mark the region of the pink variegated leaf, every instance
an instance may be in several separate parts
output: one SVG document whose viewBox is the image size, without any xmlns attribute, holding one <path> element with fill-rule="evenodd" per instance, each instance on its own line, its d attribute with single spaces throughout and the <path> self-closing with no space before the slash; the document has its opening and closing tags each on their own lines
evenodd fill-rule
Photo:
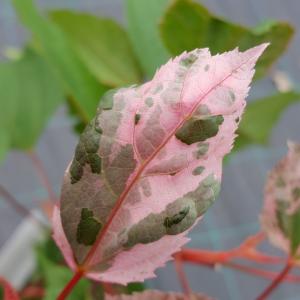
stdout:
<svg viewBox="0 0 300 300">
<path fill-rule="evenodd" d="M 85 129 L 76 148 L 74 157 L 66 172 L 62 189 L 60 212 L 57 208 L 54 213 L 54 236 L 68 263 L 73 269 L 76 264 L 87 270 L 87 276 L 96 280 L 107 281 L 124 284 L 134 281 L 140 281 L 154 276 L 154 270 L 162 266 L 188 241 L 187 234 L 217 197 L 220 187 L 223 157 L 231 150 L 237 126 L 244 108 L 256 61 L 266 47 L 265 44 L 240 53 L 237 49 L 220 55 L 212 56 L 208 49 L 199 49 L 181 55 L 170 61 L 157 72 L 152 81 L 142 85 L 110 91 L 101 100 L 96 116 Z"/>
<path fill-rule="evenodd" d="M 187 300 L 185 299 L 194 300 L 213 300 L 213 298 L 207 296 L 202 294 L 194 294 L 186 295 L 178 293 L 167 292 L 163 292 L 154 290 L 148 290 L 141 293 L 135 293 L 132 295 L 116 295 L 112 296 L 110 295 L 106 295 L 105 299 L 108 300 Z"/>
<path fill-rule="evenodd" d="M 20 299 L 17 293 L 8 281 L 1 277 L 0 278 L 0 299 L 3 300 L 18 300 Z"/>
<path fill-rule="evenodd" d="M 300 187 L 300 144 L 289 142 L 288 144 L 289 150 L 287 156 L 277 163 L 277 164 L 270 173 L 266 181 L 264 200 L 264 206 L 261 217 L 262 226 L 272 243 L 289 254 L 293 255 L 300 255 Z"/>
</svg>

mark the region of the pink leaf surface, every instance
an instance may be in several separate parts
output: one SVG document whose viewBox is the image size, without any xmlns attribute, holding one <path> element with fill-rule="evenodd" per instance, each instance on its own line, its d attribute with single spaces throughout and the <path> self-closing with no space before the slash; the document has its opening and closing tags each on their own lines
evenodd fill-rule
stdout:
<svg viewBox="0 0 300 300">
<path fill-rule="evenodd" d="M 0 299 L 7 300 L 18 300 L 20 299 L 17 293 L 14 289 L 10 284 L 10 283 L 5 280 L 4 278 L 0 277 L 0 289 L 2 289 L 2 296 L 4 297 Z M 0 294 L 1 296 L 1 292 Z"/>
<path fill-rule="evenodd" d="M 266 183 L 264 197 L 264 207 L 261 216 L 261 220 L 262 226 L 268 237 L 273 244 L 291 255 L 300 254 L 299 250 L 300 238 L 299 232 L 300 228 L 300 144 L 289 142 L 288 145 L 289 150 L 287 156 L 278 162 L 269 174 Z"/>
<path fill-rule="evenodd" d="M 132 281 L 141 281 L 154 276 L 154 270 L 164 265 L 166 261 L 188 241 L 186 234 L 197 222 L 217 197 L 220 187 L 223 157 L 231 150 L 238 124 L 245 106 L 245 101 L 254 72 L 255 62 L 268 45 L 264 44 L 241 53 L 237 49 L 220 55 L 211 56 L 209 49 L 199 49 L 180 55 L 159 69 L 151 81 L 142 85 L 110 91 L 101 100 L 95 117 L 82 133 L 72 161 L 66 172 L 62 189 L 60 214 L 58 208 L 54 213 L 54 237 L 65 256 L 67 262 L 71 268 L 79 264 L 90 271 L 85 275 L 94 279 L 125 284 Z"/>
<path fill-rule="evenodd" d="M 185 300 L 189 299 L 190 300 L 213 300 L 213 298 L 211 298 L 202 294 L 192 294 L 187 297 L 187 295 L 177 293 L 173 293 L 169 292 L 169 293 L 153 290 L 149 290 L 141 293 L 135 293 L 132 295 L 117 295 L 113 296 L 109 295 L 106 295 L 105 299 L 108 300 Z"/>
</svg>

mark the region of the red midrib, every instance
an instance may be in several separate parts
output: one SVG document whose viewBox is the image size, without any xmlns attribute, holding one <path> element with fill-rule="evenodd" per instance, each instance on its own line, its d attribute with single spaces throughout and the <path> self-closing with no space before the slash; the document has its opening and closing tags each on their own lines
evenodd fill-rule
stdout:
<svg viewBox="0 0 300 300">
<path fill-rule="evenodd" d="M 86 257 L 83 262 L 79 267 L 80 270 L 87 270 L 90 262 L 100 243 L 103 239 L 107 231 L 115 216 L 116 215 L 134 184 L 136 183 L 144 170 L 147 166 L 154 158 L 159 152 L 169 141 L 180 127 L 182 126 L 184 122 L 192 116 L 195 111 L 202 100 L 208 95 L 217 87 L 220 85 L 236 71 L 249 61 L 247 60 L 240 65 L 236 68 L 227 76 L 218 83 L 202 96 L 193 107 L 188 115 L 184 118 L 179 123 L 171 132 L 169 135 L 144 163 L 140 166 L 138 171 L 129 184 L 125 189 L 120 196 L 109 217 L 108 221 L 107 221 L 92 247 L 89 251 Z"/>
</svg>

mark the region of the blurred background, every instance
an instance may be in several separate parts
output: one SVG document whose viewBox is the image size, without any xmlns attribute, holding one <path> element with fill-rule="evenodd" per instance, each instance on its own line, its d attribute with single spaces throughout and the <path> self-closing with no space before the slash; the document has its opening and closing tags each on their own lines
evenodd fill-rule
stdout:
<svg viewBox="0 0 300 300">
<path fill-rule="evenodd" d="M 208 212 L 198 227 L 192 232 L 190 246 L 211 249 L 227 249 L 239 244 L 248 235 L 256 233 L 259 229 L 259 215 L 262 207 L 264 182 L 268 171 L 287 151 L 286 143 L 288 139 L 300 141 L 300 103 L 292 100 L 290 104 L 282 110 L 270 133 L 267 144 L 251 143 L 234 154 L 224 168 L 221 196 Z M 47 111 L 47 120 L 36 121 L 40 129 L 35 132 L 36 136 L 31 144 L 26 141 L 31 138 L 24 132 L 19 133 L 25 141 L 12 143 L 18 146 L 10 146 L 4 135 L 9 122 L 6 122 L 7 114 L 6 106 L 12 96 L 5 93 L 7 85 L 7 76 L 0 74 L 0 119 L 1 133 L 0 145 L 4 144 L 0 172 L 0 183 L 21 203 L 29 209 L 39 208 L 39 200 L 50 198 L 40 176 L 36 168 L 40 166 L 35 159 L 38 157 L 48 175 L 52 187 L 58 197 L 64 171 L 73 154 L 78 137 L 74 125 L 80 131 L 82 121 L 74 111 L 70 114 L 70 101 L 59 101 Z M 300 21 L 299 16 L 300 4 L 297 0 L 204 0 L 195 2 L 200 3 L 209 10 L 211 14 L 221 17 L 231 22 L 250 27 L 267 20 L 286 21 L 294 27 L 295 33 L 287 49 L 268 74 L 254 84 L 249 97 L 249 101 L 276 94 L 282 82 L 286 83 L 286 76 L 294 87 L 283 87 L 282 92 L 298 89 L 300 76 L 300 59 L 299 55 L 300 41 Z M 216 271 L 197 266 L 186 266 L 186 271 L 192 288 L 196 291 L 201 291 L 218 299 L 251 299 L 265 288 L 268 281 L 234 271 L 222 269 Z M 1 63 L 19 57 L 19 50 L 31 41 L 31 24 L 23 26 L 10 0 L 0 0 L 0 53 Z M 37 2 L 40 9 L 45 12 L 54 9 L 69 9 L 112 18 L 125 27 L 128 26 L 125 4 L 122 0 L 46 0 Z M 24 217 L 14 210 L 5 201 L 0 201 L 0 248 L 4 246 Z M 165 290 L 181 291 L 171 263 L 166 268 L 158 270 L 156 279 L 147 281 L 147 286 Z M 299 299 L 300 287 L 292 284 L 283 284 L 274 294 L 272 299 Z M 33 91 L 33 96 L 43 97 L 38 115 L 49 105 L 43 101 L 52 101 L 52 97 L 66 97 L 55 93 L 48 97 L 44 93 L 53 88 L 42 86 L 43 90 L 37 94 Z M 130 79 L 148 78 L 147 67 L 143 65 Z M 22 101 L 19 107 L 20 120 L 29 111 L 35 111 Z M 124 85 L 123 76 L 112 76 L 107 82 L 118 82 L 114 85 Z M 32 43 L 34 49 L 40 49 L 39 35 L 44 33 L 38 32 Z M 21 93 L 23 77 L 20 77 L 14 88 Z M 15 121 L 21 127 L 26 126 L 27 122 L 24 118 L 21 122 Z M 167 42 L 173 55 L 177 50 L 171 44 Z M 13 74 L 22 74 L 31 74 L 25 70 Z M 130 65 L 139 64 L 134 57 Z M 138 53 L 138 47 L 133 47 L 132 52 Z M 262 247 L 274 252 L 267 244 Z M 34 150 L 34 154 L 29 156 L 26 152 Z M 158 0 L 154 0 L 153 5 L 160 5 Z M 99 78 L 103 77 L 104 71 L 99 73 Z M 0 71 L 5 73 L 5 68 L 0 67 Z M 124 70 L 120 70 L 119 74 L 124 74 Z M 177 39 L 176 32 L 172 38 Z M 48 81 L 52 78 L 49 74 Z M 47 84 L 46 78 L 43 84 Z"/>
</svg>

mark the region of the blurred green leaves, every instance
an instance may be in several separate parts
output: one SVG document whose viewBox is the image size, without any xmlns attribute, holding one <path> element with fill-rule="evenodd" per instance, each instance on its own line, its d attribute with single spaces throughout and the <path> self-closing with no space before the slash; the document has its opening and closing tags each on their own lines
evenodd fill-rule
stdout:
<svg viewBox="0 0 300 300">
<path fill-rule="evenodd" d="M 66 93 L 72 99 L 72 103 L 76 108 L 82 120 L 88 121 L 94 114 L 100 97 L 106 89 L 105 85 L 100 84 L 74 52 L 73 48 L 64 34 L 57 26 L 39 13 L 32 0 L 13 0 L 15 8 L 25 26 L 30 29 L 33 35 L 35 46 L 38 50 L 54 69 L 57 75 L 64 87 Z"/>
<path fill-rule="evenodd" d="M 142 67 L 146 77 L 151 78 L 157 69 L 169 59 L 170 55 L 167 50 L 166 50 L 160 37 L 159 28 L 159 23 L 163 16 L 165 10 L 169 1 L 167 0 L 126 0 L 126 4 L 128 27 L 128 32 L 133 45 L 134 49 Z"/>
<path fill-rule="evenodd" d="M 67 35 L 71 40 L 78 54 L 89 69 L 96 77 L 100 82 L 112 87 L 138 83 L 141 79 L 141 74 L 129 40 L 126 32 L 122 27 L 112 20 L 101 18 L 87 14 L 78 13 L 67 11 L 56 11 L 51 13 L 51 18 Z"/>
<path fill-rule="evenodd" d="M 247 106 L 239 127 L 238 132 L 238 137 L 236 141 L 235 150 L 240 149 L 251 144 L 259 144 L 264 145 L 268 143 L 273 128 L 286 108 L 292 104 L 300 100 L 300 93 L 289 91 L 291 92 L 280 93 L 267 97 L 250 102 Z"/>
<path fill-rule="evenodd" d="M 38 251 L 37 256 L 39 269 L 43 278 L 45 287 L 45 293 L 44 300 L 51 300 L 56 299 L 59 294 L 66 284 L 72 277 L 73 273 L 68 267 L 61 265 L 56 264 L 45 256 L 44 251 Z M 92 299 L 89 294 L 90 294 L 90 282 L 86 279 L 82 279 L 76 286 L 68 298 L 70 300 L 87 299 Z"/>
<path fill-rule="evenodd" d="M 264 76 L 272 64 L 282 55 L 294 33 L 293 29 L 289 24 L 282 22 L 269 21 L 253 29 L 244 27 L 224 20 L 212 14 L 204 7 L 197 3 L 190 0 L 175 0 L 168 8 L 162 21 L 161 26 L 161 34 L 167 48 L 173 55 L 177 55 L 184 51 L 189 51 L 196 48 L 203 48 L 208 47 L 213 54 L 220 53 L 238 47 L 242 50 L 244 50 L 264 42 L 270 42 L 271 44 L 259 60 L 256 69 L 256 78 L 260 78 Z"/>
<path fill-rule="evenodd" d="M 226 51 L 238 46 L 242 50 L 265 41 L 272 43 L 259 61 L 256 73 L 256 78 L 261 78 L 284 51 L 293 34 L 293 29 L 288 23 L 269 21 L 251 29 L 222 19 L 214 15 L 197 2 L 190 0 L 126 0 L 125 5 L 127 16 L 127 30 L 113 20 L 82 13 L 63 10 L 43 14 L 36 8 L 34 0 L 12 0 L 21 21 L 32 34 L 32 39 L 23 57 L 19 61 L 1 62 L 0 67 L 0 99 L 1 103 L 0 122 L 0 160 L 10 148 L 28 149 L 34 146 L 46 123 L 60 103 L 67 99 L 71 113 L 79 120 L 80 128 L 89 121 L 94 114 L 100 97 L 108 89 L 135 83 L 141 83 L 143 79 L 151 77 L 159 66 L 167 61 L 171 56 L 200 47 L 209 47 L 213 53 Z M 282 111 L 299 96 L 296 92 L 278 94 L 249 104 L 239 130 L 240 136 L 237 142 L 237 149 L 250 144 L 265 144 Z"/>
<path fill-rule="evenodd" d="M 45 126 L 48 120 L 57 108 L 60 103 L 64 100 L 62 89 L 53 72 L 42 58 L 31 50 L 27 49 L 19 60 L 0 63 L 0 123 L 0 160 L 10 148 L 27 150 L 34 146 Z"/>
</svg>

